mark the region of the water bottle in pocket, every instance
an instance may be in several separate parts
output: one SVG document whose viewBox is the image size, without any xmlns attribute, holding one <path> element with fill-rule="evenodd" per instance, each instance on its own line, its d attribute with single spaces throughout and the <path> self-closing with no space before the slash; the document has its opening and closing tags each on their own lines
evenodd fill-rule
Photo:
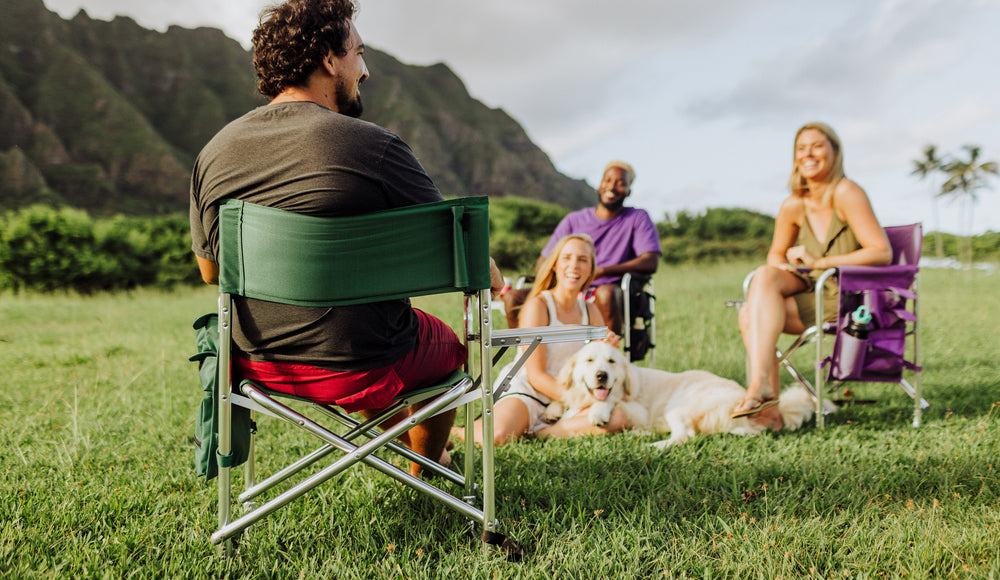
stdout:
<svg viewBox="0 0 1000 580">
<path fill-rule="evenodd" d="M 830 373 L 831 378 L 838 380 L 849 380 L 859 378 L 863 372 L 869 344 L 868 337 L 871 327 L 872 316 L 867 306 L 861 305 L 850 314 L 848 323 L 843 332 L 839 337 Z"/>
</svg>

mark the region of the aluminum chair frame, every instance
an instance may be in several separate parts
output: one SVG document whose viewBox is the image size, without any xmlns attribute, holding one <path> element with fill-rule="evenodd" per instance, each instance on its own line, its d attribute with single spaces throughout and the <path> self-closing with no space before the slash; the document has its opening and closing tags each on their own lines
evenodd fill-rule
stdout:
<svg viewBox="0 0 1000 580">
<path fill-rule="evenodd" d="M 623 350 L 629 356 L 632 349 L 631 328 L 639 320 L 633 318 L 631 311 L 631 302 L 629 298 L 634 276 L 632 272 L 624 273 L 620 284 L 623 294 L 623 321 L 622 338 Z M 644 357 L 650 368 L 655 368 L 656 330 L 656 311 L 655 307 L 656 301 L 653 274 L 637 276 L 645 279 L 642 289 L 649 297 L 651 314 L 649 324 L 646 328 L 649 333 L 649 341 L 648 356 Z M 535 279 L 532 277 L 522 276 L 517 279 L 513 287 L 519 290 L 523 289 Z"/>
<path fill-rule="evenodd" d="M 832 412 L 824 406 L 825 392 L 834 390 L 846 382 L 865 382 L 858 381 L 835 380 L 828 384 L 826 366 L 832 353 L 826 350 L 826 337 L 837 333 L 836 320 L 808 327 L 784 351 L 776 348 L 776 354 L 779 364 L 800 384 L 811 394 L 815 402 L 816 427 L 821 428 L 825 427 L 825 415 Z M 901 376 L 895 382 L 914 402 L 913 427 L 919 427 L 922 422 L 922 412 L 931 405 L 922 397 L 919 362 L 920 346 L 920 304 L 918 260 L 920 252 L 918 247 L 913 255 L 906 256 L 914 270 L 910 289 L 913 293 L 912 308 L 914 319 L 905 334 L 912 337 L 912 364 L 915 368 L 912 384 Z M 815 343 L 814 377 L 812 382 L 789 361 L 792 354 L 809 343 Z M 819 276 L 815 288 L 822 289 L 829 278 L 851 269 L 877 271 L 879 267 L 868 267 L 851 266 L 827 269 Z M 816 320 L 824 320 L 823 291 L 817 290 L 815 297 Z M 907 226 L 891 226 L 886 228 L 886 233 L 914 229 L 916 237 L 921 235 L 920 223 Z M 743 293 L 745 302 L 755 272 L 751 271 L 743 280 Z M 894 247 L 894 264 L 901 260 L 900 248 Z M 749 357 L 746 361 L 746 373 L 748 382 L 750 377 Z M 833 401 L 842 400 L 834 397 Z"/>
<path fill-rule="evenodd" d="M 256 482 L 253 446 L 245 468 L 245 490 L 237 498 L 243 514 L 233 519 L 231 469 L 222 458 L 219 462 L 218 528 L 211 536 L 212 543 L 221 544 L 224 555 L 231 552 L 236 538 L 255 523 L 356 464 L 361 462 L 440 502 L 470 519 L 482 532 L 483 547 L 498 546 L 512 559 L 518 558 L 520 546 L 499 533 L 496 512 L 495 468 L 493 432 L 493 404 L 514 374 L 540 343 L 599 339 L 605 336 L 606 328 L 591 326 L 521 329 L 493 331 L 488 260 L 488 199 L 480 196 L 399 209 L 401 213 L 425 208 L 474 216 L 470 219 L 456 219 L 451 241 L 457 248 L 465 237 L 478 237 L 477 255 L 459 256 L 470 269 L 467 280 L 449 291 L 464 293 L 464 338 L 470 354 L 464 373 L 455 373 L 441 386 L 402 394 L 382 413 L 362 423 L 335 407 L 269 391 L 266 386 L 245 380 L 240 383 L 241 394 L 234 392 L 229 362 L 232 356 L 231 336 L 234 311 L 233 296 L 244 294 L 234 291 L 226 246 L 220 248 L 219 345 L 219 457 L 226 458 L 231 451 L 232 405 L 238 405 L 286 421 L 318 438 L 323 444 L 316 450 L 260 482 Z M 427 417 L 461 406 L 465 406 L 466 436 L 464 474 L 442 466 L 409 450 L 394 439 Z M 412 475 L 373 454 L 382 448 L 392 451 L 442 477 L 445 481 L 464 489 L 461 498 Z M 259 505 L 254 501 L 261 495 L 338 450 L 343 456 Z M 492 392 L 492 367 L 510 346 L 527 345 L 525 351 L 516 357 L 514 367 L 500 383 L 499 393 Z M 232 200 L 220 208 L 220 242 L 231 238 L 234 219 L 224 219 L 255 205 Z M 376 427 L 400 410 L 428 397 L 438 398 L 405 421 L 381 432 Z M 313 409 L 349 429 L 342 436 L 325 427 L 285 403 Z M 473 423 L 476 406 L 482 409 L 482 451 L 477 455 L 473 440 Z M 357 295 L 326 302 L 355 303 L 386 298 L 360 299 Z M 407 290 L 397 297 L 438 293 L 446 290 Z M 390 241 L 397 246 L 383 251 L 407 251 L 407 240 Z M 353 218 L 317 218 L 295 214 L 292 219 L 348 220 Z M 477 476 L 475 459 L 481 456 L 481 468 Z M 254 216 L 240 216 L 240 227 Z M 369 440 L 361 445 L 354 442 L 362 435 Z M 265 207 L 266 212 L 291 213 Z M 383 217 L 392 219 L 392 212 L 384 212 Z"/>
</svg>

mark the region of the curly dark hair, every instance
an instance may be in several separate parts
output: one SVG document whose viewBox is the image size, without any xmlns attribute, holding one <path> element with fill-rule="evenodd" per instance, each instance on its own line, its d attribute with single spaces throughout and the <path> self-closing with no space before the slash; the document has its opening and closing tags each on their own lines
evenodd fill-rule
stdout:
<svg viewBox="0 0 1000 580">
<path fill-rule="evenodd" d="M 254 64 L 258 80 L 257 86 L 260 93 L 272 99 L 286 88 L 305 84 L 308 77 L 321 63 L 331 49 L 339 56 L 346 55 L 346 42 L 350 35 L 350 23 L 359 9 L 353 0 L 289 0 L 282 4 L 265 9 L 261 15 L 260 24 L 253 34 Z"/>
</svg>

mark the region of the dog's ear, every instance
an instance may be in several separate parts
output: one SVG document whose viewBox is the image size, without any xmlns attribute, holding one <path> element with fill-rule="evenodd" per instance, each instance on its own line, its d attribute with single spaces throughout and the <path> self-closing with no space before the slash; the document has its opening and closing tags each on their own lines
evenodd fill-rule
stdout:
<svg viewBox="0 0 1000 580">
<path fill-rule="evenodd" d="M 576 357 L 575 355 L 570 357 L 560 370 L 556 379 L 557 383 L 565 390 L 568 390 L 571 385 L 572 379 L 572 374 L 575 367 L 577 355 Z"/>
</svg>

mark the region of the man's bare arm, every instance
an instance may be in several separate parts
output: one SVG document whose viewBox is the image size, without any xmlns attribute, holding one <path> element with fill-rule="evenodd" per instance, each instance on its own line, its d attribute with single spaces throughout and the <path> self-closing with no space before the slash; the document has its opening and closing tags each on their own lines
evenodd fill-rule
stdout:
<svg viewBox="0 0 1000 580">
<path fill-rule="evenodd" d="M 203 279 L 206 283 L 214 285 L 218 283 L 219 268 L 217 263 L 200 257 L 196 257 L 200 272 Z"/>
</svg>

